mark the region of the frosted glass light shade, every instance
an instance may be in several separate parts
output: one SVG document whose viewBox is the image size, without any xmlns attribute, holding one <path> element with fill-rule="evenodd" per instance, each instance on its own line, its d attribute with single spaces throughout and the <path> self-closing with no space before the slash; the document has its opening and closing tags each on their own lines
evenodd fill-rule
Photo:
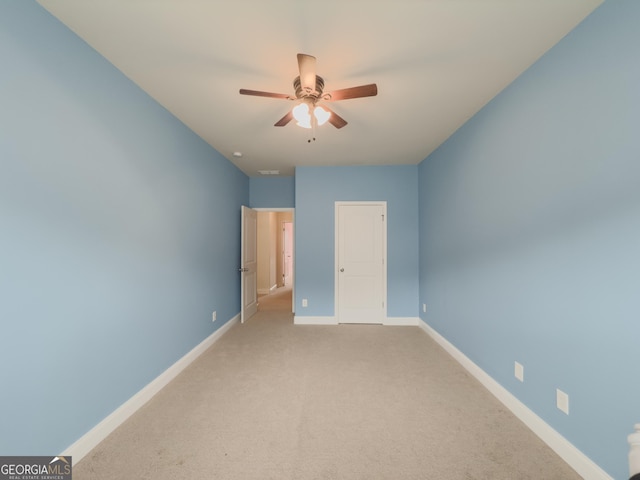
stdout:
<svg viewBox="0 0 640 480">
<path fill-rule="evenodd" d="M 297 121 L 297 125 L 306 128 L 311 128 L 311 117 L 309 111 L 309 106 L 304 102 L 299 104 L 293 108 L 292 113 L 294 117 Z"/>
<path fill-rule="evenodd" d="M 326 123 L 329 119 L 331 115 L 331 113 L 325 110 L 322 107 L 318 106 L 314 108 L 314 116 L 315 116 L 317 120 L 317 124 L 320 126 Z"/>
</svg>

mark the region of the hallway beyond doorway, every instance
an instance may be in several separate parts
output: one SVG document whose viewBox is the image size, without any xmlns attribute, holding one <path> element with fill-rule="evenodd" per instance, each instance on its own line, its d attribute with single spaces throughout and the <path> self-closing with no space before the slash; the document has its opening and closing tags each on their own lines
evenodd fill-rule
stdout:
<svg viewBox="0 0 640 480">
<path fill-rule="evenodd" d="M 282 287 L 276 288 L 272 293 L 264 295 L 259 295 L 258 300 L 258 311 L 273 311 L 292 312 L 292 285 Z"/>
</svg>

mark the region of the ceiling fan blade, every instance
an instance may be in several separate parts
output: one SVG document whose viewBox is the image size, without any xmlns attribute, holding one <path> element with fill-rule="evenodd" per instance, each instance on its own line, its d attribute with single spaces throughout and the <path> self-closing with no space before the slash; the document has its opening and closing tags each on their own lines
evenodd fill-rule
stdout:
<svg viewBox="0 0 640 480">
<path fill-rule="evenodd" d="M 331 109 L 324 104 L 323 103 L 322 108 L 329 112 L 331 115 L 328 120 L 328 122 L 338 129 L 342 128 L 348 124 L 348 122 L 338 115 Z"/>
<path fill-rule="evenodd" d="M 275 126 L 280 127 L 287 125 L 293 118 L 293 115 L 291 110 L 286 115 L 273 125 Z"/>
<path fill-rule="evenodd" d="M 289 99 L 293 98 L 290 95 L 284 94 L 267 92 L 251 90 L 243 89 L 239 89 L 239 93 L 243 95 L 248 95 L 265 97 L 274 98 Z"/>
<path fill-rule="evenodd" d="M 316 59 L 314 56 L 303 54 L 298 54 L 297 56 L 300 76 L 300 84 L 303 90 L 314 92 L 316 88 Z"/>
<path fill-rule="evenodd" d="M 331 101 L 336 101 L 363 97 L 376 96 L 378 92 L 376 84 L 369 84 L 360 86 L 342 89 L 331 92 L 326 93 L 323 97 L 324 100 Z"/>
</svg>

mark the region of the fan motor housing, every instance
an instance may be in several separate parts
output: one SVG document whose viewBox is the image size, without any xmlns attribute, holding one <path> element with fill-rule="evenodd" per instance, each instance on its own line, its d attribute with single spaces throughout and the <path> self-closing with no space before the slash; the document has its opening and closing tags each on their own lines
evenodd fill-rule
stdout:
<svg viewBox="0 0 640 480">
<path fill-rule="evenodd" d="M 316 99 L 320 98 L 322 95 L 324 87 L 324 81 L 322 77 L 316 75 L 316 80 L 315 91 L 308 91 L 302 88 L 300 78 L 300 76 L 296 77 L 293 82 L 295 93 L 297 98 L 312 97 Z"/>
</svg>

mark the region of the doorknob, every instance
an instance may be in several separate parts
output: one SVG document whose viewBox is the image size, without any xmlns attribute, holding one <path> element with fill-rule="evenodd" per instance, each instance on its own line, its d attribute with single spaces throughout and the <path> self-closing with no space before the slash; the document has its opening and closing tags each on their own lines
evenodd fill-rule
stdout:
<svg viewBox="0 0 640 480">
<path fill-rule="evenodd" d="M 344 272 L 344 268 L 342 268 L 341 267 L 340 272 Z"/>
<path fill-rule="evenodd" d="M 247 272 L 250 270 L 247 268 L 241 268 L 243 267 L 239 268 L 239 272 Z"/>
</svg>

